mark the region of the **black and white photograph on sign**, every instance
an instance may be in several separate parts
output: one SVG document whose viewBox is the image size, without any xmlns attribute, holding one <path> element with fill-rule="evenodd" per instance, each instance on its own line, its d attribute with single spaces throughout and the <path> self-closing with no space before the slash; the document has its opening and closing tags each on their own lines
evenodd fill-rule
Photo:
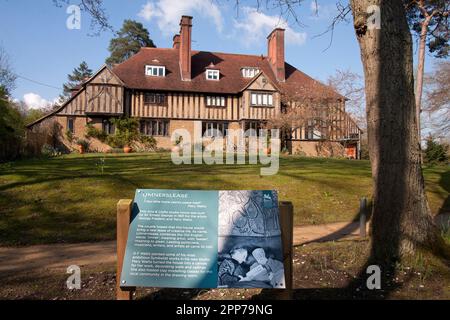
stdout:
<svg viewBox="0 0 450 320">
<path fill-rule="evenodd" d="M 276 191 L 219 191 L 219 234 L 218 257 L 218 288 L 285 288 L 285 283 L 280 225 L 279 220 L 278 199 Z"/>
</svg>

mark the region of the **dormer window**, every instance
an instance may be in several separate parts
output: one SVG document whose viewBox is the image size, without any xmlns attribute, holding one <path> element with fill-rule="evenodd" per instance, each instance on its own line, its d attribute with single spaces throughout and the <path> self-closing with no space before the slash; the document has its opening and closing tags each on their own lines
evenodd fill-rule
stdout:
<svg viewBox="0 0 450 320">
<path fill-rule="evenodd" d="M 166 72 L 165 68 L 166 67 L 162 66 L 146 65 L 145 69 L 145 73 L 147 76 L 151 76 L 164 77 Z"/>
<path fill-rule="evenodd" d="M 207 69 L 206 72 L 206 79 L 209 80 L 219 80 L 220 76 L 220 71 L 218 70 L 211 69 Z"/>
<path fill-rule="evenodd" d="M 256 76 L 259 72 L 259 69 L 254 67 L 245 67 L 241 69 L 242 75 L 245 78 L 252 78 Z"/>
</svg>

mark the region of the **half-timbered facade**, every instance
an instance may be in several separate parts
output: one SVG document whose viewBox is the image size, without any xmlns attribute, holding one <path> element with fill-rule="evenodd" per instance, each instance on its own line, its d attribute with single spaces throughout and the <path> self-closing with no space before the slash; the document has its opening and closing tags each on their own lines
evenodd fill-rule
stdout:
<svg viewBox="0 0 450 320">
<path fill-rule="evenodd" d="M 220 129 L 225 135 L 227 129 L 257 129 L 277 124 L 277 120 L 308 102 L 309 108 L 315 111 L 302 121 L 292 121 L 290 128 L 283 136 L 283 144 L 290 152 L 308 155 L 327 155 L 321 150 L 326 144 L 332 155 L 337 149 L 353 158 L 358 157 L 358 145 L 360 130 L 345 111 L 345 99 L 330 88 L 311 78 L 284 61 L 284 29 L 276 29 L 268 36 L 268 56 L 221 53 L 191 50 L 192 17 L 183 16 L 180 23 L 180 34 L 174 36 L 173 48 L 143 48 L 136 54 L 124 62 L 113 67 L 104 66 L 92 77 L 73 90 L 73 96 L 53 113 L 33 123 L 28 126 L 30 136 L 51 122 L 56 124 L 61 140 L 71 149 L 64 133 L 69 131 L 76 137 L 83 138 L 88 123 L 110 134 L 115 133 L 109 119 L 116 117 L 139 117 L 141 134 L 154 136 L 160 148 L 169 148 L 173 145 L 170 138 L 173 131 L 182 128 L 192 132 L 195 124 L 201 122 L 202 129 Z M 91 141 L 91 150 L 107 151 L 110 147 L 98 141 Z"/>
</svg>

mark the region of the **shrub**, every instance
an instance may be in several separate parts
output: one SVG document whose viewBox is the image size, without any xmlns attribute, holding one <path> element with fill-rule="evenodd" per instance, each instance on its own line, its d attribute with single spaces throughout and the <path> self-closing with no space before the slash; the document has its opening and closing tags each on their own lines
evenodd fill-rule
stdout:
<svg viewBox="0 0 450 320">
<path fill-rule="evenodd" d="M 448 161 L 448 157 L 447 153 L 448 149 L 448 145 L 439 142 L 433 139 L 433 137 L 429 136 L 426 141 L 426 147 L 424 152 L 425 154 L 424 160 L 429 163 L 431 164 L 438 163 L 443 163 L 447 161 Z"/>
<path fill-rule="evenodd" d="M 139 142 L 143 145 L 144 149 L 149 150 L 155 151 L 156 150 L 157 144 L 156 139 L 152 136 L 139 135 L 139 139 L 138 137 Z"/>
<path fill-rule="evenodd" d="M 116 130 L 113 138 L 110 142 L 114 143 L 116 147 L 120 147 L 129 146 L 134 142 L 138 140 L 140 135 L 139 130 L 139 119 L 135 118 L 111 118 L 111 123 L 115 126 Z"/>
<path fill-rule="evenodd" d="M 107 140 L 108 136 L 108 134 L 103 130 L 96 128 L 90 123 L 89 122 L 86 126 L 86 132 L 85 136 L 87 139 L 92 138 L 94 138 L 102 142 L 104 142 Z"/>
<path fill-rule="evenodd" d="M 106 140 L 106 143 L 110 146 L 114 148 L 122 148 L 126 145 L 126 141 L 125 140 L 122 136 L 118 135 L 109 135 Z"/>
<path fill-rule="evenodd" d="M 77 139 L 76 144 L 82 147 L 86 151 L 90 150 L 89 149 L 90 144 L 89 141 L 88 141 L 84 139 Z"/>
<path fill-rule="evenodd" d="M 0 161 L 16 159 L 20 154 L 20 153 L 24 139 L 24 125 L 21 113 L 10 100 L 4 87 L 0 85 Z"/>
<path fill-rule="evenodd" d="M 65 134 L 68 141 L 71 143 L 73 142 L 73 134 L 70 130 L 66 130 Z"/>
<path fill-rule="evenodd" d="M 114 135 L 107 136 L 106 141 L 107 144 L 114 148 L 122 148 L 126 146 L 131 146 L 136 143 L 135 147 L 144 151 L 152 150 L 153 151 L 156 149 L 157 143 L 154 137 L 142 135 L 139 131 L 139 119 L 135 118 L 116 118 L 109 121 L 115 126 L 116 130 Z"/>
<path fill-rule="evenodd" d="M 47 144 L 44 144 L 41 149 L 41 155 L 48 158 L 57 156 L 61 154 L 61 152 L 57 149 Z"/>
</svg>

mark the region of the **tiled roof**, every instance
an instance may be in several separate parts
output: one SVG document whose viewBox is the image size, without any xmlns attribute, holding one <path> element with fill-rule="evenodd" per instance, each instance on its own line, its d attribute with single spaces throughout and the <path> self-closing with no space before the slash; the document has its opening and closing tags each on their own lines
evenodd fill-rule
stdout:
<svg viewBox="0 0 450 320">
<path fill-rule="evenodd" d="M 180 76 L 179 55 L 179 49 L 151 48 L 142 48 L 139 52 L 124 62 L 115 66 L 112 71 L 124 82 L 127 87 L 135 89 L 159 90 L 212 93 L 238 94 L 253 79 L 242 77 L 241 68 L 246 67 L 257 67 L 267 75 L 285 93 L 289 95 L 299 95 L 306 98 L 313 98 L 317 97 L 324 98 L 340 99 L 344 98 L 329 87 L 311 78 L 286 62 L 286 82 L 278 82 L 266 57 L 262 56 L 198 51 L 192 51 L 192 81 L 182 81 Z M 145 66 L 153 64 L 166 66 L 166 77 L 154 77 L 145 75 Z M 220 81 L 205 79 L 205 69 L 212 64 L 220 71 Z"/>
</svg>

